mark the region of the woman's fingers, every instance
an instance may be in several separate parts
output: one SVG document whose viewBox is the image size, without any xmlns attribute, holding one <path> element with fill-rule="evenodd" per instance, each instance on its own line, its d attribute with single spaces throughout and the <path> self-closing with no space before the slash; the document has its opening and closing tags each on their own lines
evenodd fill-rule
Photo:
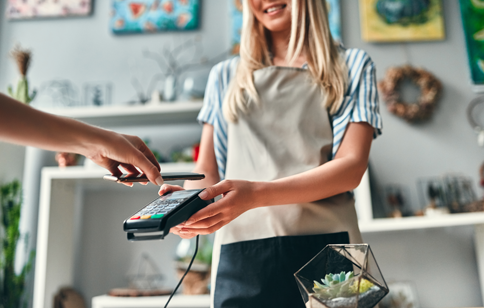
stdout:
<svg viewBox="0 0 484 308">
<path fill-rule="evenodd" d="M 160 174 L 160 167 L 158 162 L 153 154 L 146 145 L 139 137 L 128 135 L 121 135 L 126 141 L 130 143 L 132 150 L 126 153 L 123 162 L 138 167 L 147 177 L 153 184 L 160 186 L 163 184 L 163 180 Z"/>
<path fill-rule="evenodd" d="M 204 200 L 209 200 L 215 198 L 216 196 L 221 195 L 232 189 L 232 182 L 230 181 L 222 181 L 210 187 L 208 187 L 203 191 L 199 194 L 199 197 Z"/>
<path fill-rule="evenodd" d="M 171 192 L 177 191 L 184 190 L 184 188 L 180 186 L 176 185 L 164 184 L 160 187 L 160 189 L 158 193 L 160 196 L 166 193 Z"/>
<path fill-rule="evenodd" d="M 187 220 L 185 224 L 188 226 L 190 226 L 208 218 L 213 217 L 217 215 L 222 212 L 224 204 L 221 200 L 218 201 L 213 203 L 200 210 L 194 214 Z"/>
</svg>

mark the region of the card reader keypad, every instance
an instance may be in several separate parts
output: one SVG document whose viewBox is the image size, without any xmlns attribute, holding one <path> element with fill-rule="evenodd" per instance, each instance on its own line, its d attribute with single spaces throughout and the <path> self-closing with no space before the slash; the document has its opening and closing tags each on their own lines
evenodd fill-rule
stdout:
<svg viewBox="0 0 484 308">
<path fill-rule="evenodd" d="M 181 199 L 165 199 L 167 200 L 158 199 L 151 203 L 147 206 L 142 209 L 130 218 L 130 220 L 147 219 L 161 219 L 165 215 L 169 213 L 179 205 L 183 203 L 187 198 L 183 198 Z"/>
</svg>

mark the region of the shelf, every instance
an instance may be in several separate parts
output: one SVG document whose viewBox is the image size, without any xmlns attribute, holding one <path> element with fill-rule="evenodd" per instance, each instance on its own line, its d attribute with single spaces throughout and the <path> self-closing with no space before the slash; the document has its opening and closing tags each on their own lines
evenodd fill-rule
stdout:
<svg viewBox="0 0 484 308">
<path fill-rule="evenodd" d="M 362 233 L 408 230 L 421 229 L 435 228 L 459 226 L 476 225 L 484 224 L 484 212 L 474 213 L 451 214 L 432 217 L 410 217 L 396 218 L 374 219 L 370 222 L 360 223 L 359 227 Z"/>
<path fill-rule="evenodd" d="M 149 297 L 128 298 L 126 297 L 113 297 L 105 295 L 101 296 L 97 296 L 92 299 L 92 308 L 128 308 L 141 307 L 145 308 L 154 307 L 158 308 L 164 306 L 169 296 Z M 210 307 L 210 295 L 197 295 L 189 296 L 177 295 L 172 298 L 169 305 L 170 307 L 189 308 L 206 308 Z"/>
<path fill-rule="evenodd" d="M 473 213 L 451 214 L 432 217 L 415 217 L 393 218 L 373 219 L 365 221 L 360 221 L 359 226 L 361 233 L 368 233 L 405 230 L 448 227 L 484 224 L 484 212 L 479 213 Z M 55 167 L 45 167 L 42 172 L 44 179 L 52 180 L 63 179 L 76 180 L 83 185 L 84 189 L 92 190 L 111 189 L 126 189 L 126 187 L 121 185 L 115 185 L 111 182 L 102 180 L 103 175 L 107 173 L 105 169 L 98 167 L 87 168 L 80 166 L 63 168 Z M 191 172 L 195 166 L 195 163 L 167 163 L 161 165 L 163 172 Z M 136 185 L 134 189 L 145 189 L 140 185 Z"/>
<path fill-rule="evenodd" d="M 95 125 L 107 126 L 111 127 L 116 126 L 136 126 L 173 124 L 180 123 L 195 122 L 203 103 L 200 99 L 195 101 L 184 101 L 169 103 L 167 102 L 154 105 L 121 106 L 87 107 L 59 108 L 47 108 L 39 110 L 49 113 L 73 118 Z"/>
</svg>

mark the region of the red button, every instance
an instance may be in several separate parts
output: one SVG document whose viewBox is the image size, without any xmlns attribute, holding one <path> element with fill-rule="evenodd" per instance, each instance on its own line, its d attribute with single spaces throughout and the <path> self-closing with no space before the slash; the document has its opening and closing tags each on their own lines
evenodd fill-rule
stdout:
<svg viewBox="0 0 484 308">
<path fill-rule="evenodd" d="M 129 219 L 131 220 L 135 220 L 140 219 L 140 216 L 134 216 Z"/>
</svg>

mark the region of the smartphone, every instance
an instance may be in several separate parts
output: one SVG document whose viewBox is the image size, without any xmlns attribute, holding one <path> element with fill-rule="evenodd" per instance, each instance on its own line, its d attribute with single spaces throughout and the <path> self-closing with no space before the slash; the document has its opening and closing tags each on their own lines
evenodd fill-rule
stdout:
<svg viewBox="0 0 484 308">
<path fill-rule="evenodd" d="M 204 174 L 200 174 L 188 172 L 169 172 L 165 173 L 160 173 L 164 181 L 187 180 L 200 180 L 205 178 Z M 120 176 L 108 175 L 104 175 L 103 179 L 119 183 L 142 182 L 149 182 L 145 174 L 133 175 L 124 174 Z"/>
</svg>

